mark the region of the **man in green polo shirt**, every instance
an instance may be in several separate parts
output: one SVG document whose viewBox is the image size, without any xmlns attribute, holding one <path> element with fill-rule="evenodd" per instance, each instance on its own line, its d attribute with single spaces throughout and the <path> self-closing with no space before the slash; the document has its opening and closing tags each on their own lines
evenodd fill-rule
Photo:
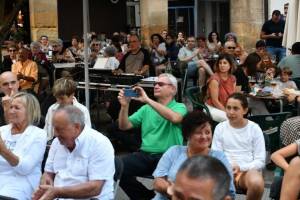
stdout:
<svg viewBox="0 0 300 200">
<path fill-rule="evenodd" d="M 130 98 L 124 96 L 124 90 L 120 91 L 118 98 L 121 105 L 119 116 L 119 129 L 124 130 L 140 127 L 142 135 L 142 142 L 140 151 L 121 157 L 124 164 L 124 169 L 120 184 L 122 188 L 131 199 L 149 199 L 154 197 L 154 192 L 149 190 L 136 180 L 136 176 L 146 176 L 152 174 L 162 154 L 170 147 L 174 145 L 181 145 L 183 141 L 181 130 L 181 122 L 183 117 L 187 112 L 185 105 L 181 103 L 177 103 L 174 99 L 177 91 L 177 80 L 172 74 L 161 74 L 158 78 L 154 85 L 154 94 L 156 101 L 150 99 L 141 87 L 135 87 L 134 90 L 138 92 L 139 96 L 132 99 L 145 103 L 139 110 L 129 117 L 128 116 L 128 111 Z"/>
</svg>

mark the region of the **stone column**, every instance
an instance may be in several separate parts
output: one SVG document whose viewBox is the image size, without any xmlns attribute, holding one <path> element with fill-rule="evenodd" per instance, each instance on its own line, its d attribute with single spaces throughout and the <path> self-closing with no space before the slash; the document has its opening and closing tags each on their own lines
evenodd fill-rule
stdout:
<svg viewBox="0 0 300 200">
<path fill-rule="evenodd" d="M 251 52 L 255 46 L 256 41 L 260 39 L 260 34 L 261 28 L 264 22 L 264 0 L 230 0 L 230 14 L 231 18 L 230 27 L 231 31 L 236 33 L 238 36 L 238 41 L 246 50 Z"/>
<path fill-rule="evenodd" d="M 53 39 L 57 39 L 58 37 L 58 26 L 57 5 L 57 0 L 29 0 L 30 19 L 31 35 L 31 39 L 34 41 L 38 40 L 41 35 L 47 35 L 51 41 L 52 38 Z"/>
<path fill-rule="evenodd" d="M 140 5 L 141 25 L 141 38 L 144 43 L 149 44 L 150 40 L 150 36 L 154 33 L 160 33 L 164 29 L 168 29 L 168 1 L 166 0 L 140 0 Z"/>
</svg>

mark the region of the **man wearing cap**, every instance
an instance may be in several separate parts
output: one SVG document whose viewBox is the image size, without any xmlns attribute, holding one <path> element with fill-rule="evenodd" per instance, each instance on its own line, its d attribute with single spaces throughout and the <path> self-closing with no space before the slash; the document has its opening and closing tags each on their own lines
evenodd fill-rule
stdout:
<svg viewBox="0 0 300 200">
<path fill-rule="evenodd" d="M 272 18 L 264 23 L 262 28 L 261 31 L 260 38 L 266 40 L 267 50 L 271 55 L 275 55 L 278 59 L 279 62 L 286 54 L 286 49 L 282 46 L 282 42 L 285 24 L 285 21 L 281 19 L 281 14 L 279 10 L 274 10 L 272 14 Z"/>
<path fill-rule="evenodd" d="M 292 75 L 293 78 L 300 77 L 300 42 L 295 42 L 292 46 L 292 47 L 291 51 L 292 55 L 290 55 L 284 58 L 279 62 L 278 66 L 279 68 L 288 67 L 292 70 L 293 74 Z"/>
</svg>

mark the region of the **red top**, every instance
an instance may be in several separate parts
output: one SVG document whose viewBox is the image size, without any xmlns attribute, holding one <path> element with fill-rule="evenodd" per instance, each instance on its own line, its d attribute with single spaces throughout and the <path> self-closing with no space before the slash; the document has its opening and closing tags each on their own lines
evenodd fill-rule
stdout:
<svg viewBox="0 0 300 200">
<path fill-rule="evenodd" d="M 208 82 L 207 80 L 208 85 L 211 80 L 215 80 L 218 82 L 219 86 L 219 92 L 218 99 L 223 106 L 225 106 L 228 98 L 231 94 L 235 92 L 235 86 L 236 80 L 235 76 L 231 75 L 225 80 L 221 79 L 221 78 L 218 73 L 214 73 L 209 79 Z M 210 90 L 208 88 L 207 95 L 208 93 L 208 98 L 206 102 L 208 104 L 215 107 L 210 96 L 212 96 L 209 94 Z"/>
</svg>

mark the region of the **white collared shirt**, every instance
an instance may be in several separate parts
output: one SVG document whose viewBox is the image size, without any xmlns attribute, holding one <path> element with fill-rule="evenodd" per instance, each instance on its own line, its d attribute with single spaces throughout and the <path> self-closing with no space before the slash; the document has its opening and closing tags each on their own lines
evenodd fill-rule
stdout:
<svg viewBox="0 0 300 200">
<path fill-rule="evenodd" d="M 41 165 L 46 147 L 47 138 L 44 130 L 34 126 L 30 125 L 27 127 L 23 133 L 17 134 L 18 136 L 14 137 L 11 133 L 11 124 L 0 127 L 0 134 L 3 141 L 8 148 L 18 157 L 19 161 L 18 166 L 12 166 L 0 155 L 0 194 L 2 195 L 12 193 L 11 196 L 20 199 L 30 199 L 33 191 L 38 187 L 41 174 Z M 12 186 L 17 191 L 12 191 L 12 187 L 8 192 L 4 188 L 9 185 Z M 20 191 L 24 191 L 22 197 L 14 195 L 20 195 Z"/>
<path fill-rule="evenodd" d="M 55 138 L 51 146 L 45 168 L 45 172 L 55 173 L 54 186 L 70 186 L 94 180 L 102 180 L 104 183 L 100 195 L 96 197 L 103 200 L 113 199 L 113 178 L 115 170 L 114 161 L 114 150 L 111 143 L 107 137 L 89 127 L 85 127 L 75 141 L 76 145 L 75 149 L 71 152 L 63 145 L 61 145 L 57 137 Z"/>
<path fill-rule="evenodd" d="M 51 140 L 53 138 L 54 134 L 54 132 L 52 124 L 52 120 L 54 112 L 57 110 L 60 104 L 56 103 L 50 106 L 46 115 L 45 122 L 44 130 L 47 132 L 47 136 L 48 140 Z M 79 109 L 83 112 L 85 121 L 85 125 L 91 127 L 91 123 L 90 114 L 87 108 L 83 105 L 78 102 L 74 96 L 73 101 L 73 105 Z"/>
</svg>

